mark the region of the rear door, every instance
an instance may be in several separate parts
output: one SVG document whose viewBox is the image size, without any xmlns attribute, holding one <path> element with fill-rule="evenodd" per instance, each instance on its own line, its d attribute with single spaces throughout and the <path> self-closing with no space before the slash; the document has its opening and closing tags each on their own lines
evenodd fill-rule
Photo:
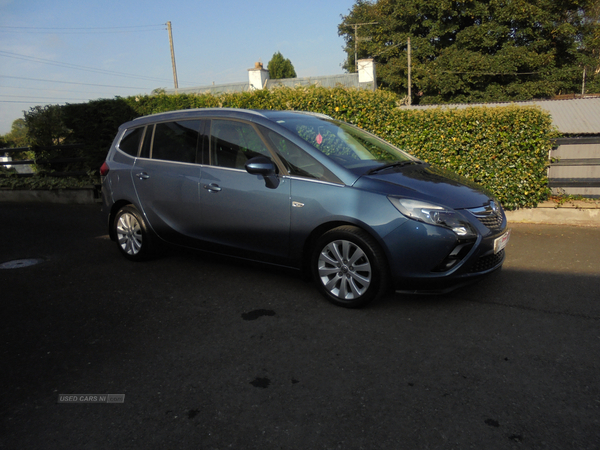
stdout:
<svg viewBox="0 0 600 450">
<path fill-rule="evenodd" d="M 205 120 L 186 120 L 159 123 L 147 128 L 140 157 L 136 159 L 132 172 L 132 177 L 140 205 L 150 225 L 158 236 L 170 242 L 188 244 L 190 239 L 197 237 L 200 228 L 201 214 L 199 203 L 199 184 L 201 173 L 201 167 L 198 160 L 198 148 L 204 132 Z"/>
</svg>

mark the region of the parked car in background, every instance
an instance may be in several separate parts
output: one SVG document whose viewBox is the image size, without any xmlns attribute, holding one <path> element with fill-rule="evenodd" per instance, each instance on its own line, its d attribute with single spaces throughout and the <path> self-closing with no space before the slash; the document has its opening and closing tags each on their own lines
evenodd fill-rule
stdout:
<svg viewBox="0 0 600 450">
<path fill-rule="evenodd" d="M 463 178 L 433 167 L 365 131 L 323 115 L 299 112 L 222 109 L 202 109 L 162 113 L 137 119 L 121 125 L 100 172 L 103 178 L 103 205 L 111 237 L 124 257 L 136 261 L 147 258 L 159 243 L 178 245 L 291 267 L 310 272 L 319 291 L 332 303 L 347 307 L 361 306 L 381 295 L 389 288 L 401 291 L 444 291 L 473 281 L 501 267 L 509 234 L 503 208 L 493 197 Z"/>
</svg>

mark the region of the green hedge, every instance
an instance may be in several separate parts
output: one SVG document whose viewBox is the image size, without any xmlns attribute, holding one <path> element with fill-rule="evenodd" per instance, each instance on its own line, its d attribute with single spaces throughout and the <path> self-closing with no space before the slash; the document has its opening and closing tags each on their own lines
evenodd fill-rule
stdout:
<svg viewBox="0 0 600 450">
<path fill-rule="evenodd" d="M 421 110 L 397 110 L 393 112 L 389 127 L 381 136 L 414 155 L 436 166 L 445 168 L 474 181 L 491 191 L 508 210 L 526 207 L 535 207 L 538 203 L 547 199 L 550 193 L 548 186 L 547 169 L 549 162 L 549 152 L 552 148 L 552 138 L 556 136 L 549 116 L 538 109 L 513 106 L 488 108 L 472 108 L 448 110 L 437 109 Z"/>
<path fill-rule="evenodd" d="M 399 108 L 399 97 L 391 92 L 358 90 L 340 87 L 326 88 L 311 86 L 214 95 L 210 94 L 193 94 L 140 96 L 96 101 L 85 104 L 64 106 L 64 122 L 71 131 L 70 140 L 86 144 L 90 157 L 90 166 L 96 168 L 100 166 L 120 123 L 136 117 L 166 111 L 195 108 L 224 107 L 251 109 L 299 110 L 323 113 L 354 124 L 375 134 L 418 157 L 436 166 L 448 169 L 477 182 L 492 192 L 508 210 L 535 206 L 549 196 L 547 175 L 548 153 L 557 134 L 553 130 L 550 117 L 537 108 L 512 106 L 488 108 L 442 109 L 412 110 Z"/>
</svg>

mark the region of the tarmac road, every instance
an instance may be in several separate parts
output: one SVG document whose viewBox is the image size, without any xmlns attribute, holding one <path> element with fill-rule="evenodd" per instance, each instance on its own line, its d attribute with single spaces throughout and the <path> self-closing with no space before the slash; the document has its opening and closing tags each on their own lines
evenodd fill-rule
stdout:
<svg viewBox="0 0 600 450">
<path fill-rule="evenodd" d="M 25 258 L 41 258 L 43 262 L 33 266 L 0 270 L 0 449 L 169 449 L 549 449 L 598 449 L 600 445 L 600 228 L 515 224 L 504 268 L 482 282 L 444 296 L 411 296 L 392 294 L 364 309 L 348 310 L 330 305 L 302 278 L 291 272 L 188 252 L 176 252 L 146 263 L 132 263 L 121 257 L 107 235 L 98 205 L 0 204 L 0 263 Z M 123 403 L 61 403 L 61 395 L 125 394 Z"/>
</svg>

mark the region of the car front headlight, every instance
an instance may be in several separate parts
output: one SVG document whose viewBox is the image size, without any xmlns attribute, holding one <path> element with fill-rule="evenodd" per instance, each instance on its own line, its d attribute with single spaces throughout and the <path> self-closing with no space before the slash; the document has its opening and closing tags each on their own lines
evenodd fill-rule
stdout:
<svg viewBox="0 0 600 450">
<path fill-rule="evenodd" d="M 470 223 L 453 210 L 442 206 L 418 200 L 394 197 L 388 197 L 392 204 L 405 216 L 411 219 L 432 225 L 439 226 L 450 229 L 461 239 L 477 237 L 477 233 Z"/>
</svg>

